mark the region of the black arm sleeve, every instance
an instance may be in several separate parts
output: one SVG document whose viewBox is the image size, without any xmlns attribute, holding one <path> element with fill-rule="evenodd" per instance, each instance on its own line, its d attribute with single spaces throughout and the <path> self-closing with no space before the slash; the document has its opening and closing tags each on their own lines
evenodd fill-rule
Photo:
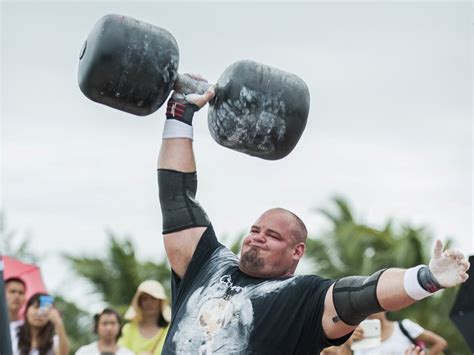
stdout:
<svg viewBox="0 0 474 355">
<path fill-rule="evenodd" d="M 384 311 L 377 298 L 376 290 L 379 279 L 381 275 L 386 269 L 380 270 L 368 277 L 362 276 L 352 276 L 342 278 L 336 281 L 333 291 L 333 301 L 337 314 L 334 321 L 342 320 L 349 325 L 357 325 L 367 317 L 372 314 Z"/>
<path fill-rule="evenodd" d="M 158 169 L 158 176 L 159 196 L 163 221 L 163 234 L 167 234 L 194 227 L 207 227 L 210 223 L 208 216 L 195 198 L 197 189 L 197 176 L 196 172 L 188 173 L 164 169 Z"/>
</svg>

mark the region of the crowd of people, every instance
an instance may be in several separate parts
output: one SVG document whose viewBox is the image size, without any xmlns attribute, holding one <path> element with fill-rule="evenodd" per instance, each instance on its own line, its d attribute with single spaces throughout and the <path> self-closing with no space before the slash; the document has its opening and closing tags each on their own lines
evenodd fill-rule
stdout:
<svg viewBox="0 0 474 355">
<path fill-rule="evenodd" d="M 144 355 L 157 355 L 161 354 L 171 316 L 171 310 L 162 284 L 154 280 L 146 280 L 140 284 L 124 317 L 128 322 L 124 325 L 120 314 L 114 309 L 108 307 L 93 316 L 93 330 L 98 340 L 80 347 L 74 354 L 79 355 L 95 355 L 106 354 L 129 355 L 137 354 Z M 10 278 L 5 281 L 6 299 L 10 322 L 10 330 L 13 355 L 67 355 L 70 351 L 69 339 L 60 312 L 52 305 L 43 305 L 41 300 L 46 294 L 36 293 L 26 301 L 26 290 L 27 286 L 21 278 Z"/>
<path fill-rule="evenodd" d="M 156 280 L 146 280 L 139 285 L 129 307 L 124 316 L 127 323 L 123 324 L 122 316 L 114 309 L 108 307 L 93 316 L 93 331 L 97 337 L 96 341 L 80 347 L 74 354 L 79 355 L 111 354 L 124 355 L 160 355 L 167 333 L 171 315 L 171 310 L 163 286 Z M 54 306 L 42 310 L 40 298 L 46 294 L 36 294 L 26 300 L 26 284 L 18 277 L 5 280 L 7 305 L 9 313 L 13 355 L 67 355 L 70 349 L 68 337 L 59 311 Z M 377 346 L 361 350 L 351 350 L 352 343 L 364 338 L 363 329 L 359 326 L 348 341 L 341 346 L 327 348 L 322 352 L 326 355 L 334 354 L 341 355 L 405 354 L 409 355 L 424 354 L 428 350 L 430 355 L 440 354 L 448 346 L 445 339 L 408 319 L 397 322 L 388 320 L 384 311 L 368 317 L 380 320 L 381 330 L 381 343 Z M 19 311 L 24 307 L 21 315 Z"/>
</svg>

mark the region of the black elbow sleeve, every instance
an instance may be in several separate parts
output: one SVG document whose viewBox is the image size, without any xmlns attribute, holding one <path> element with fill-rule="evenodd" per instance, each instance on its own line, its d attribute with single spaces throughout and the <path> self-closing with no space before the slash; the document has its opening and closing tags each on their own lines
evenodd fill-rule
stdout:
<svg viewBox="0 0 474 355">
<path fill-rule="evenodd" d="M 377 285 L 380 275 L 386 270 L 384 269 L 375 273 L 368 277 L 362 276 L 354 276 L 342 278 L 336 281 L 333 290 L 333 302 L 339 319 L 349 325 L 357 325 L 369 315 L 380 312 L 385 310 L 380 306 L 376 294 Z"/>
<path fill-rule="evenodd" d="M 158 176 L 159 196 L 162 214 L 163 224 L 163 234 L 167 234 L 194 227 L 207 227 L 210 223 L 208 216 L 203 209 L 195 199 L 197 188 L 197 176 L 196 172 L 190 173 L 185 173 L 173 170 L 159 169 Z"/>
</svg>

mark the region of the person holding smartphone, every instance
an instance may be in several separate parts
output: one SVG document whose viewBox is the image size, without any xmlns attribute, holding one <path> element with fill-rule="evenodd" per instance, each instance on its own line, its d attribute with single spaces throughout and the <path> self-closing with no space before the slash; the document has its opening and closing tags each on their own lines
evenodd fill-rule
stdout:
<svg viewBox="0 0 474 355">
<path fill-rule="evenodd" d="M 391 321 L 386 316 L 386 312 L 380 312 L 367 317 L 371 319 L 379 320 L 381 327 L 381 343 L 377 346 L 366 349 L 359 349 L 354 351 L 354 355 L 369 355 L 380 354 L 403 355 L 412 346 L 415 352 L 416 348 L 423 350 L 428 350 L 430 355 L 436 355 L 442 353 L 448 344 L 444 338 L 437 334 L 422 327 L 409 319 L 404 319 L 398 322 Z M 358 328 L 357 339 L 364 339 L 364 333 L 363 329 Z M 355 340 L 354 335 L 352 340 Z"/>
<path fill-rule="evenodd" d="M 17 330 L 12 345 L 13 355 L 67 355 L 69 351 L 69 341 L 60 313 L 52 304 L 53 298 L 46 294 L 38 294 L 33 295 L 28 301 L 24 313 L 24 322 Z"/>
</svg>

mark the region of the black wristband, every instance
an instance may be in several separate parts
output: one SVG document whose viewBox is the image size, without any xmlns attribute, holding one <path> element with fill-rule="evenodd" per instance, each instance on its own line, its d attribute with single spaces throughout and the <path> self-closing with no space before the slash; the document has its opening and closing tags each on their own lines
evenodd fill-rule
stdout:
<svg viewBox="0 0 474 355">
<path fill-rule="evenodd" d="M 419 269 L 417 275 L 417 279 L 421 287 L 427 291 L 431 293 L 433 293 L 443 288 L 436 279 L 435 277 L 432 273 L 428 266 L 425 265 Z"/>
<path fill-rule="evenodd" d="M 192 121 L 194 113 L 199 110 L 199 107 L 191 103 L 183 103 L 169 98 L 168 102 L 166 115 L 167 119 L 175 119 L 191 126 L 192 126 Z"/>
</svg>

